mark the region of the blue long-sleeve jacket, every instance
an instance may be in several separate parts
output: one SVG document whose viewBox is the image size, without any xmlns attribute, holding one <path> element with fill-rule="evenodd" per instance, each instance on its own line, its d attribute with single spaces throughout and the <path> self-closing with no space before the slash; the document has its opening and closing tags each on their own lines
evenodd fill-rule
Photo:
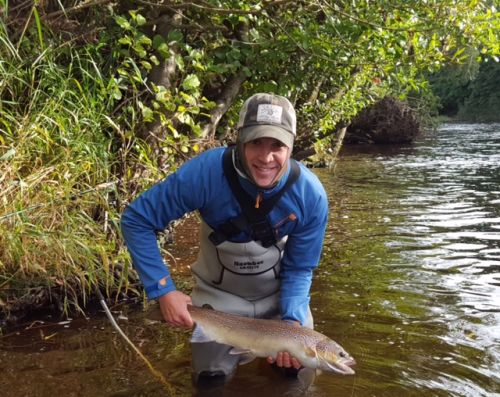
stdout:
<svg viewBox="0 0 500 397">
<path fill-rule="evenodd" d="M 154 299 L 176 289 L 165 262 L 161 256 L 155 233 L 165 229 L 169 223 L 196 209 L 208 225 L 215 228 L 240 214 L 240 207 L 229 186 L 223 170 L 222 159 L 224 148 L 217 148 L 206 151 L 182 165 L 177 171 L 142 194 L 125 209 L 121 221 L 122 233 L 136 269 L 145 287 L 148 298 Z M 282 318 L 304 322 L 307 314 L 312 273 L 320 258 L 328 213 L 327 197 L 322 185 L 314 174 L 301 164 L 300 177 L 283 195 L 268 216 L 272 226 L 278 230 L 278 239 L 288 235 L 280 272 L 281 281 L 280 304 Z M 274 188 L 264 191 L 242 177 L 240 182 L 245 190 L 253 197 L 263 193 L 264 200 L 282 188 L 288 176 L 287 173 Z M 239 241 L 249 240 L 250 236 L 240 236 Z"/>
</svg>

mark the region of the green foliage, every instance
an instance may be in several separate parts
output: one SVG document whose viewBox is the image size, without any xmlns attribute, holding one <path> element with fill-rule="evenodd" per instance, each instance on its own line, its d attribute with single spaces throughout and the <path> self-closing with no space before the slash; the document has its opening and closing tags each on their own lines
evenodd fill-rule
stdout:
<svg viewBox="0 0 500 397">
<path fill-rule="evenodd" d="M 458 117 L 465 120 L 487 122 L 496 121 L 500 121 L 499 109 L 500 109 L 500 62 L 489 61 L 491 62 L 483 62 L 480 66 L 477 76 L 468 86 L 468 94 L 458 112 Z"/>
<path fill-rule="evenodd" d="M 445 115 L 451 116 L 455 116 L 468 94 L 468 87 L 471 81 L 476 78 L 479 70 L 479 63 L 472 59 L 470 61 L 462 64 L 454 64 L 448 65 L 436 73 L 429 77 L 433 93 L 439 98 L 440 104 L 440 112 Z"/>
<path fill-rule="evenodd" d="M 363 107 L 388 94 L 404 99 L 410 94 L 421 93 L 424 98 L 428 89 L 426 76 L 450 61 L 461 61 L 463 48 L 476 47 L 480 56 L 493 56 L 499 52 L 496 30 L 498 12 L 486 2 L 438 1 L 391 3 L 380 1 L 339 2 L 319 1 L 281 4 L 272 2 L 248 1 L 228 2 L 208 1 L 198 5 L 171 4 L 162 13 L 172 15 L 172 9 L 182 17 L 181 27 L 171 30 L 166 38 L 156 32 L 138 31 L 159 13 L 141 3 L 140 13 L 146 18 L 142 25 L 135 24 L 133 16 L 117 18 L 125 33 L 133 36 L 125 41 L 133 48 L 137 37 L 150 36 L 157 56 L 166 59 L 174 56 L 179 73 L 162 94 L 166 104 L 154 100 L 150 103 L 141 102 L 139 107 L 146 122 L 160 121 L 178 142 L 186 139 L 203 138 L 200 133 L 215 100 L 234 74 L 243 72 L 247 79 L 234 106 L 236 110 L 247 95 L 257 91 L 272 91 L 291 97 L 297 105 L 303 140 L 310 143 L 320 140 L 329 146 L 336 125 L 342 120 L 349 120 Z M 220 134 L 225 133 L 225 126 L 233 126 L 237 112 L 233 109 L 221 123 Z M 149 50 L 143 45 L 133 57 L 146 57 Z M 143 79 L 147 74 L 146 68 L 142 73 Z M 167 146 L 175 144 L 173 139 Z"/>
<path fill-rule="evenodd" d="M 500 104 L 500 64 L 492 58 L 479 63 L 473 53 L 468 62 L 460 65 L 450 65 L 444 68 L 437 73 L 430 76 L 432 91 L 439 101 L 441 114 L 462 120 L 487 122 L 492 121 L 500 121 L 498 111 Z"/>
<path fill-rule="evenodd" d="M 132 99 L 134 104 L 133 108 L 139 111 L 143 122 L 147 125 L 158 121 L 169 133 L 163 135 L 161 145 L 165 151 L 171 153 L 168 147 L 177 147 L 183 152 L 188 152 L 189 138 L 201 136 L 201 122 L 194 120 L 205 110 L 210 110 L 214 104 L 202 96 L 200 79 L 197 74 L 205 70 L 201 61 L 204 57 L 203 50 L 194 49 L 184 42 L 183 33 L 178 30 L 171 30 L 166 38 L 156 33 L 149 38 L 140 28 L 147 23 L 146 18 L 137 10 L 129 10 L 128 16 L 116 15 L 114 18 L 116 23 L 121 29 L 121 33 L 117 31 L 117 49 L 113 61 L 118 63 L 116 85 L 119 89 L 116 99 L 125 101 Z M 167 62 L 173 56 L 176 67 L 184 74 L 179 80 L 179 85 L 174 87 L 155 84 L 149 81 L 149 77 L 155 67 L 159 66 L 161 62 Z M 175 166 L 176 158 L 171 156 L 169 166 Z M 147 157 L 154 156 L 154 153 L 147 153 Z"/>
</svg>

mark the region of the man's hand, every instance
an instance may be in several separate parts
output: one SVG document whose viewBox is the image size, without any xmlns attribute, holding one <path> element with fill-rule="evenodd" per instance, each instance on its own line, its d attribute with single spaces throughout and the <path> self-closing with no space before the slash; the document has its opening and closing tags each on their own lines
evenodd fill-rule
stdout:
<svg viewBox="0 0 500 397">
<path fill-rule="evenodd" d="M 276 359 L 271 356 L 267 358 L 267 362 L 271 364 L 275 363 L 279 367 L 290 368 L 292 367 L 296 369 L 301 369 L 301 363 L 297 359 L 293 357 L 287 352 L 278 352 Z M 299 327 L 302 325 L 297 321 L 289 321 L 292 325 Z"/>
<path fill-rule="evenodd" d="M 158 299 L 163 319 L 169 324 L 176 327 L 192 328 L 194 324 L 192 319 L 187 309 L 187 304 L 192 304 L 191 297 L 179 291 L 171 291 Z"/>
<path fill-rule="evenodd" d="M 296 358 L 289 356 L 291 355 L 287 352 L 279 352 L 275 360 L 272 356 L 267 358 L 267 362 L 271 364 L 275 363 L 279 367 L 290 368 L 292 367 L 296 369 L 300 369 L 301 368 L 301 364 Z"/>
</svg>

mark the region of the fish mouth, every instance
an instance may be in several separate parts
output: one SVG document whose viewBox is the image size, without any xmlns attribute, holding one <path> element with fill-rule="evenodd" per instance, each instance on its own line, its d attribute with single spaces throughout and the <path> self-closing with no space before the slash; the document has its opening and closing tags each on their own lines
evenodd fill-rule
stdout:
<svg viewBox="0 0 500 397">
<path fill-rule="evenodd" d="M 355 372 L 351 367 L 355 365 L 356 365 L 356 361 L 352 358 L 348 358 L 341 361 L 341 364 L 344 369 L 344 374 L 347 375 L 351 375 L 355 374 Z"/>
<path fill-rule="evenodd" d="M 356 363 L 354 359 L 352 358 L 344 358 L 346 359 L 341 359 L 337 361 L 334 363 L 326 363 L 329 368 L 334 372 L 343 375 L 353 375 L 356 373 L 355 372 L 351 367 L 355 365 Z"/>
<path fill-rule="evenodd" d="M 338 367 L 336 368 L 340 369 L 340 373 L 344 375 L 354 375 L 355 373 L 355 371 L 350 367 L 356 364 L 354 360 L 345 360 L 347 361 L 338 363 Z"/>
</svg>

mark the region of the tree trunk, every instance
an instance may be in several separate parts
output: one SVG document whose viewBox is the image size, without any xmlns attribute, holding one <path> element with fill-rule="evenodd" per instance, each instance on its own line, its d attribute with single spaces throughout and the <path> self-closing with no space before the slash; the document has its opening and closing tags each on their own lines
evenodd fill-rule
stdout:
<svg viewBox="0 0 500 397">
<path fill-rule="evenodd" d="M 230 77 L 216 100 L 216 106 L 210 113 L 210 120 L 204 127 L 202 131 L 202 137 L 212 140 L 215 138 L 215 131 L 221 119 L 231 106 L 237 96 L 242 85 L 245 81 L 247 77 L 242 67 L 238 72 Z M 236 36 L 240 37 L 242 41 L 248 41 L 248 26 L 246 23 L 242 23 L 237 29 Z"/>
<path fill-rule="evenodd" d="M 325 79 L 325 77 L 321 77 L 315 86 L 309 97 L 308 102 L 312 104 L 317 101 L 321 88 L 322 85 Z"/>
<path fill-rule="evenodd" d="M 202 131 L 202 138 L 214 139 L 217 126 L 221 119 L 233 103 L 242 85 L 246 79 L 245 73 L 241 70 L 239 72 L 231 77 L 225 85 L 221 93 L 216 101 L 216 107 L 210 112 L 210 121 L 204 127 Z"/>
<path fill-rule="evenodd" d="M 176 78 L 177 70 L 175 59 L 177 47 L 174 45 L 170 47 L 171 56 L 167 59 L 162 60 L 160 63 L 152 68 L 149 78 L 151 82 L 158 86 L 163 86 L 167 89 L 172 88 L 172 81 Z M 138 136 L 147 142 L 150 147 L 157 153 L 159 150 L 159 142 L 165 138 L 166 128 L 161 123 L 159 117 L 156 117 L 154 121 L 144 125 L 144 127 L 138 131 Z M 157 33 L 166 38 L 170 32 L 178 27 L 181 23 L 183 17 L 178 12 L 173 15 L 166 15 L 161 16 L 158 25 Z"/>
<path fill-rule="evenodd" d="M 336 160 L 340 151 L 347 130 L 347 126 L 344 126 L 338 130 L 338 134 L 335 143 L 331 156 L 331 160 L 329 163 L 329 168 L 332 169 L 336 163 Z"/>
</svg>

